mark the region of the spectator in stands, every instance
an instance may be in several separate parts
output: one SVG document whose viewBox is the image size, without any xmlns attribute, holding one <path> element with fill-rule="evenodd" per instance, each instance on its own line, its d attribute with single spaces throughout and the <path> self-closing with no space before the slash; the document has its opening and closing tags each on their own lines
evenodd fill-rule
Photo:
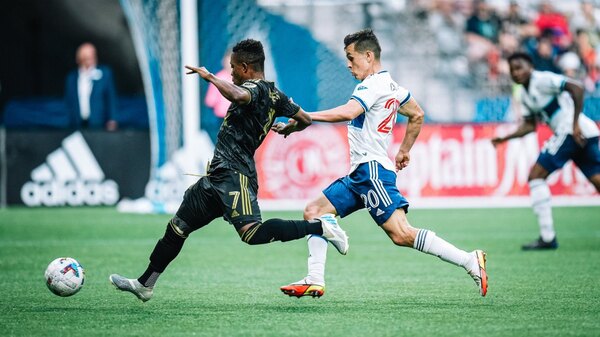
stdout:
<svg viewBox="0 0 600 337">
<path fill-rule="evenodd" d="M 538 31 L 536 27 L 523 12 L 521 7 L 517 1 L 511 0 L 507 11 L 501 18 L 501 26 L 500 47 L 503 51 L 503 56 L 507 57 L 517 50 L 511 47 L 515 45 L 521 46 L 526 41 L 533 39 L 534 41 L 538 34 Z"/>
<path fill-rule="evenodd" d="M 535 25 L 540 33 L 551 32 L 552 34 L 552 45 L 562 51 L 564 51 L 568 49 L 572 43 L 572 36 L 569 29 L 569 25 L 566 17 L 554 8 L 550 1 L 545 0 L 539 3 L 539 13 L 535 21 Z"/>
<path fill-rule="evenodd" d="M 468 48 L 467 55 L 472 69 L 476 78 L 482 75 L 487 76 L 488 69 L 496 69 L 499 58 L 499 50 L 497 46 L 501 24 L 500 19 L 492 8 L 484 0 L 479 0 L 474 3 L 474 11 L 467 21 L 466 26 L 466 36 Z M 489 64 L 490 61 L 496 64 Z"/>
<path fill-rule="evenodd" d="M 600 44 L 600 9 L 595 7 L 591 0 L 582 0 L 579 11 L 576 11 L 570 21 L 571 31 L 575 32 L 583 30 L 588 32 L 590 42 L 593 47 L 597 49 Z"/>
<path fill-rule="evenodd" d="M 576 51 L 584 66 L 586 73 L 585 77 L 583 80 L 586 91 L 591 92 L 595 91 L 596 83 L 599 79 L 599 74 L 596 67 L 597 59 L 596 50 L 592 47 L 588 32 L 584 30 L 579 30 L 576 34 L 575 47 Z"/>
<path fill-rule="evenodd" d="M 90 128 L 99 129 L 104 128 L 109 131 L 117 130 L 118 126 L 116 119 L 116 90 L 114 84 L 112 72 L 110 68 L 106 66 L 97 66 L 97 60 L 96 49 L 92 43 L 85 43 L 78 47 L 76 54 L 76 62 L 79 68 L 72 71 L 67 75 L 65 87 L 65 99 L 67 107 L 69 111 L 70 126 L 74 128 Z"/>
<path fill-rule="evenodd" d="M 479 39 L 485 39 L 486 42 L 497 43 L 501 24 L 500 18 L 496 14 L 492 7 L 491 7 L 483 0 L 477 0 L 474 5 L 475 6 L 474 11 L 467 21 L 466 30 L 469 36 Z"/>
<path fill-rule="evenodd" d="M 429 24 L 431 29 L 435 34 L 438 50 L 440 57 L 440 64 L 438 74 L 447 75 L 455 75 L 461 77 L 466 77 L 467 73 L 467 62 L 464 53 L 465 44 L 463 31 L 464 31 L 465 20 L 461 13 L 457 11 L 454 6 L 454 0 L 438 0 L 435 4 L 435 9 L 429 17 Z"/>
<path fill-rule="evenodd" d="M 557 64 L 560 69 L 564 75 L 572 79 L 579 80 L 584 76 L 581 75 L 585 72 L 582 71 L 581 61 L 579 57 L 574 51 L 569 51 L 562 54 L 558 60 Z"/>
<path fill-rule="evenodd" d="M 550 71 L 556 73 L 561 73 L 561 70 L 557 66 L 555 62 L 556 56 L 552 42 L 552 33 L 548 31 L 548 32 L 542 34 L 542 36 L 538 39 L 536 48 L 533 52 L 531 56 L 535 69 L 542 71 Z"/>
<path fill-rule="evenodd" d="M 529 36 L 535 34 L 527 27 L 530 26 L 529 21 L 525 15 L 521 12 L 521 8 L 516 0 L 511 0 L 506 14 L 501 17 L 501 31 L 506 34 L 509 34 L 520 40 L 524 36 Z"/>
</svg>

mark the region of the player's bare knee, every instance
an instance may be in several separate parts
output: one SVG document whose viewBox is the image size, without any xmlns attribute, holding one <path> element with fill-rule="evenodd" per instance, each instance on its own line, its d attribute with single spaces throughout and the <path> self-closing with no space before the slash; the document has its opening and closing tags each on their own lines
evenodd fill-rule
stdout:
<svg viewBox="0 0 600 337">
<path fill-rule="evenodd" d="M 529 181 L 531 181 L 537 179 L 545 179 L 548 177 L 549 173 L 545 168 L 540 165 L 541 164 L 536 163 L 531 169 L 529 173 L 528 180 Z"/>
<path fill-rule="evenodd" d="M 318 205 L 312 203 L 308 203 L 310 204 L 307 204 L 304 210 L 304 219 L 307 220 L 311 220 L 317 218 L 323 214 L 319 214 L 320 208 Z"/>
</svg>

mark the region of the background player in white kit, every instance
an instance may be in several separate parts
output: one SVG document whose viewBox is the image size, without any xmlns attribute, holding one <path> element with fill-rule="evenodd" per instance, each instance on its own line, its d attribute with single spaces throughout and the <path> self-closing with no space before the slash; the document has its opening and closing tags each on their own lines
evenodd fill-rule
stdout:
<svg viewBox="0 0 600 337">
<path fill-rule="evenodd" d="M 525 53 L 515 53 L 508 58 L 512 80 L 524 86 L 521 98 L 524 108 L 523 121 L 516 131 L 506 136 L 493 138 L 492 142 L 495 146 L 510 139 L 520 137 L 534 131 L 539 120 L 549 125 L 554 134 L 544 145 L 537 161 L 531 169 L 528 180 L 533 209 L 537 216 L 540 229 L 540 238 L 521 247 L 525 250 L 556 249 L 558 245 L 553 225 L 550 190 L 545 179 L 554 171 L 561 168 L 571 158 L 600 193 L 600 169 L 599 130 L 595 123 L 581 112 L 583 108 L 583 87 L 564 76 L 550 72 L 534 71 L 532 59 Z"/>
<path fill-rule="evenodd" d="M 430 230 L 412 228 L 406 217 L 408 202 L 399 192 L 396 186 L 396 171 L 405 168 L 410 162 L 409 152 L 419 134 L 423 121 L 424 113 L 410 93 L 393 81 L 389 73 L 381 70 L 380 55 L 381 49 L 374 33 L 369 29 L 345 36 L 344 43 L 348 66 L 353 76 L 362 82 L 357 85 L 350 100 L 345 104 L 329 110 L 310 113 L 314 121 L 329 122 L 348 122 L 351 167 L 349 175 L 335 181 L 305 207 L 304 216 L 307 220 L 330 212 L 344 217 L 365 207 L 376 222 L 396 245 L 412 247 L 422 252 L 437 256 L 443 260 L 465 268 L 479 286 L 481 296 L 485 296 L 487 291 L 487 275 L 485 269 L 485 252 L 478 250 L 468 253 L 439 238 Z M 324 275 L 327 247 L 327 241 L 317 234 L 308 237 L 309 254 L 308 263 L 308 275 L 303 279 L 280 289 L 289 296 L 320 296 L 324 294 Z M 407 116 L 408 122 L 405 136 L 393 163 L 388 156 L 388 149 L 392 140 L 392 134 L 397 112 Z M 295 131 L 294 121 L 274 129 L 286 136 Z"/>
</svg>

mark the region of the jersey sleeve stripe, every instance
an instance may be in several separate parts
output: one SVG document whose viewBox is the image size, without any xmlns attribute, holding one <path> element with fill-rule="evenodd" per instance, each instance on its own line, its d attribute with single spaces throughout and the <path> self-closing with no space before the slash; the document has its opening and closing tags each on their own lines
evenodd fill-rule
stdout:
<svg viewBox="0 0 600 337">
<path fill-rule="evenodd" d="M 368 110 L 367 106 L 366 105 L 363 100 L 358 97 L 354 95 L 350 97 L 352 98 L 350 99 L 355 99 L 363 108 L 366 113 Z"/>
<path fill-rule="evenodd" d="M 566 84 L 566 80 L 563 79 L 560 86 L 560 90 L 561 92 L 564 91 L 565 86 Z"/>
<path fill-rule="evenodd" d="M 400 104 L 400 106 L 402 106 L 408 102 L 409 99 L 410 101 L 411 96 L 410 92 L 409 92 L 406 97 Z"/>
</svg>

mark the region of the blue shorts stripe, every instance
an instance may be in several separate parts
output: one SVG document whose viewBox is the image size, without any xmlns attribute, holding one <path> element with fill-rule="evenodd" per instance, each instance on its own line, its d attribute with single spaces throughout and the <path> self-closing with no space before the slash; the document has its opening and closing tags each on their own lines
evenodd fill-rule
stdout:
<svg viewBox="0 0 600 337">
<path fill-rule="evenodd" d="M 370 179 L 380 199 L 384 204 L 385 208 L 391 204 L 391 200 L 378 176 L 377 162 L 371 161 L 373 162 L 369 162 L 369 167 L 370 171 L 371 179 Z"/>
<path fill-rule="evenodd" d="M 362 163 L 350 174 L 335 181 L 322 191 L 334 207 L 337 212 L 342 218 L 360 209 L 366 208 L 378 225 L 383 225 L 392 215 L 397 209 L 402 208 L 406 212 L 408 208 L 409 204 L 396 187 L 396 172 L 388 170 L 375 161 Z"/>
<path fill-rule="evenodd" d="M 380 191 L 381 189 L 382 198 L 386 207 L 390 205 L 392 202 L 387 192 L 384 187 L 382 182 L 379 180 L 377 180 L 376 183 L 379 187 Z"/>
</svg>

